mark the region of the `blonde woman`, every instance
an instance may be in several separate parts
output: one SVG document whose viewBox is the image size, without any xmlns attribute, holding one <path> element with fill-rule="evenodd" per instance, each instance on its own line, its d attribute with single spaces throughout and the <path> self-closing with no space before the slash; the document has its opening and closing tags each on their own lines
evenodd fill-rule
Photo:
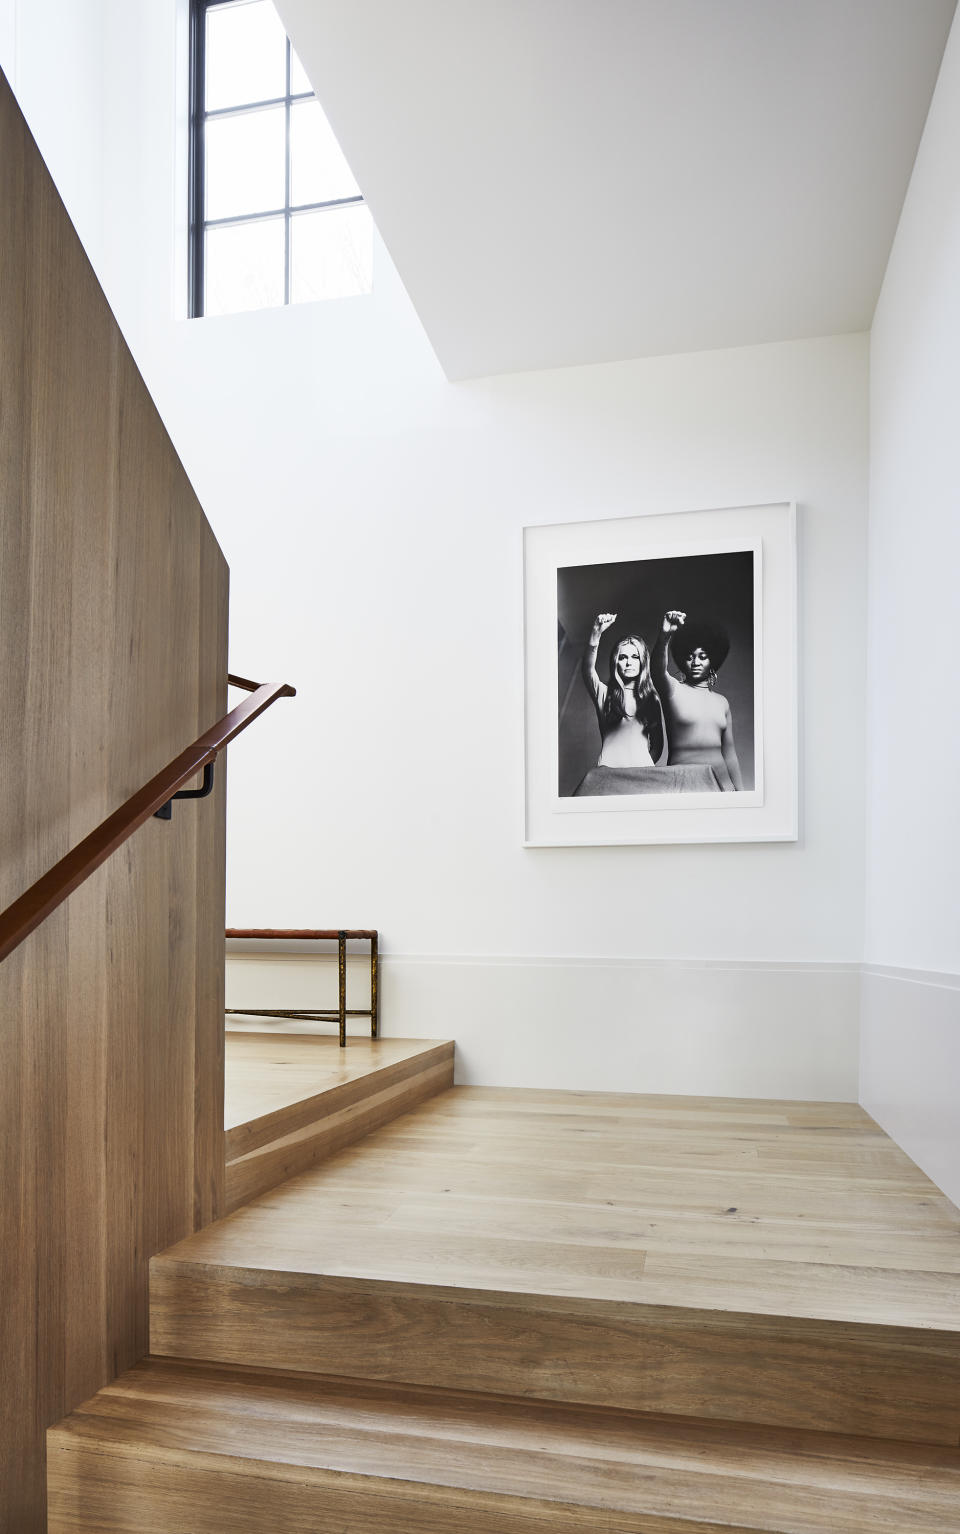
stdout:
<svg viewBox="0 0 960 1534">
<path fill-rule="evenodd" d="M 660 704 L 651 676 L 649 651 L 644 639 L 631 633 L 615 643 L 610 657 L 608 681 L 603 683 L 597 675 L 596 664 L 599 643 L 603 634 L 616 620 L 616 613 L 600 613 L 594 621 L 583 657 L 581 673 L 596 708 L 601 738 L 600 767 L 633 768 L 655 765 L 663 750 L 663 725 Z"/>
</svg>

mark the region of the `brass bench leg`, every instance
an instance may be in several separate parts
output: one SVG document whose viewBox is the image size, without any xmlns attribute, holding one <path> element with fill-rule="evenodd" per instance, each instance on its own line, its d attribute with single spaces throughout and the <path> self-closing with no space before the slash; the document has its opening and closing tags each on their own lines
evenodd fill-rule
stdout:
<svg viewBox="0 0 960 1534">
<path fill-rule="evenodd" d="M 339 986 L 338 1009 L 339 1031 L 339 1044 L 342 1049 L 346 1044 L 346 936 L 344 930 L 339 930 L 338 935 L 338 976 Z"/>
<path fill-rule="evenodd" d="M 371 1038 L 376 1039 L 379 1035 L 379 971 L 378 934 L 374 933 L 371 938 L 370 959 L 371 968 L 370 985 Z"/>
</svg>

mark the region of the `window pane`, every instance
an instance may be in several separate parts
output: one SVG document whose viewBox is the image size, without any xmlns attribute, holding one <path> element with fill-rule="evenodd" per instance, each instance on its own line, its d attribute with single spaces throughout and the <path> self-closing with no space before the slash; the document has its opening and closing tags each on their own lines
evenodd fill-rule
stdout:
<svg viewBox="0 0 960 1534">
<path fill-rule="evenodd" d="M 312 94 L 313 88 L 296 53 L 291 46 L 291 78 L 290 89 L 293 96 L 307 91 Z"/>
<path fill-rule="evenodd" d="M 209 316 L 284 305 L 284 219 L 278 218 L 207 230 L 205 245 L 205 295 L 204 312 Z"/>
<path fill-rule="evenodd" d="M 278 107 L 210 120 L 206 123 L 206 218 L 210 220 L 281 208 L 285 205 L 285 108 Z"/>
<path fill-rule="evenodd" d="M 285 33 L 270 0 L 242 0 L 237 4 L 211 6 L 206 13 L 206 70 L 205 93 L 207 111 L 284 96 L 286 89 Z"/>
<path fill-rule="evenodd" d="M 359 189 L 319 104 L 312 100 L 295 104 L 291 109 L 291 202 L 296 205 L 360 196 Z"/>
<path fill-rule="evenodd" d="M 372 291 L 372 223 L 368 209 L 363 205 L 293 215 L 291 222 L 291 301 L 298 302 L 354 296 Z"/>
</svg>

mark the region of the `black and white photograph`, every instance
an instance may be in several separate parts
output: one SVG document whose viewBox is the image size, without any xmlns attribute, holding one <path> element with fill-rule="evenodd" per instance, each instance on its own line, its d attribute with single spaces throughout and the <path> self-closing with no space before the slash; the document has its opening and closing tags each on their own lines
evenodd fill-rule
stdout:
<svg viewBox="0 0 960 1534">
<path fill-rule="evenodd" d="M 558 794 L 563 798 L 582 796 L 741 793 L 753 791 L 756 782 L 755 693 L 755 552 L 747 550 L 608 562 L 557 569 L 558 699 Z"/>
<path fill-rule="evenodd" d="M 795 840 L 799 826 L 796 544 L 796 507 L 787 501 L 769 504 L 675 511 L 528 526 L 524 531 L 524 838 L 526 846 L 591 846 L 681 842 Z"/>
</svg>

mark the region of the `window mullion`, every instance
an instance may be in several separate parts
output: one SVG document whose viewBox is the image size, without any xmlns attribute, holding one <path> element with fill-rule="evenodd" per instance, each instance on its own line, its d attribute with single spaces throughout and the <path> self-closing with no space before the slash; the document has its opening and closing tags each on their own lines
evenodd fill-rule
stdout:
<svg viewBox="0 0 960 1534">
<path fill-rule="evenodd" d="M 206 274 L 209 267 L 217 293 L 214 312 L 235 312 L 223 302 L 232 303 L 235 289 L 240 308 L 246 307 L 250 281 L 257 281 L 269 295 L 265 302 L 291 304 L 293 296 L 293 217 L 364 204 L 362 194 L 293 205 L 293 107 L 316 99 L 313 91 L 293 90 L 293 49 L 289 38 L 285 38 L 283 95 L 217 107 L 208 113 L 206 103 L 206 70 L 211 60 L 207 43 L 207 22 L 210 12 L 231 7 L 235 0 L 189 0 L 191 45 L 189 289 L 191 315 L 202 316 L 207 308 Z M 206 183 L 208 179 L 206 129 L 208 121 L 245 116 L 282 107 L 284 157 L 282 205 L 272 209 L 261 208 L 223 217 L 207 219 Z M 353 257 L 344 243 L 353 237 L 342 220 L 330 224 L 331 246 L 347 275 L 344 292 L 369 290 L 352 286 Z M 277 241 L 276 230 L 236 238 L 213 231 L 263 223 L 279 218 L 283 219 L 282 242 Z M 317 249 L 323 275 L 326 246 L 316 217 L 299 226 L 298 237 Z M 254 93 L 259 84 L 269 91 L 275 89 L 276 75 L 253 70 L 245 76 L 249 85 L 240 87 L 244 94 Z M 307 275 L 304 296 L 328 296 L 329 283 Z M 283 261 L 283 281 L 277 286 L 274 262 L 279 255 Z M 229 161 L 229 147 L 224 143 L 225 163 L 236 178 L 236 161 Z M 267 197 L 272 202 L 278 189 L 275 179 Z M 317 190 L 329 189 L 320 175 Z M 237 270 L 229 265 L 237 251 Z M 216 250 L 208 253 L 208 235 Z M 236 131 L 223 129 L 226 140 Z M 239 134 L 257 133 L 253 126 Z M 224 97 L 235 93 L 225 89 Z"/>
<path fill-rule="evenodd" d="M 285 231 L 284 252 L 284 305 L 290 304 L 291 278 L 291 90 L 291 45 L 288 37 L 286 41 L 286 64 L 285 133 L 285 201 L 284 224 Z"/>
<path fill-rule="evenodd" d="M 190 81 L 190 139 L 188 180 L 190 245 L 189 249 L 188 298 L 189 312 L 192 316 L 202 316 L 205 305 L 204 263 L 205 259 L 205 83 L 206 7 L 201 0 L 193 0 L 190 11 L 192 67 Z"/>
</svg>

